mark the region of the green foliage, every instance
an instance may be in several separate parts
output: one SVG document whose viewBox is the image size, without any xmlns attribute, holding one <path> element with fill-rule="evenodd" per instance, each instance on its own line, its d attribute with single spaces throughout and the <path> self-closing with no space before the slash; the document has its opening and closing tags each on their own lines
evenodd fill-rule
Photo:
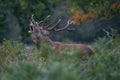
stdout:
<svg viewBox="0 0 120 80">
<path fill-rule="evenodd" d="M 19 63 L 12 64 L 5 67 L 6 71 L 4 74 L 0 74 L 1 80 L 19 80 L 17 79 L 21 80 L 25 80 L 23 79 L 28 80 L 76 80 L 76 78 L 75 74 L 73 74 L 74 72 L 71 67 L 67 68 L 69 67 L 65 64 L 61 64 L 56 62 L 50 65 L 53 65 L 48 67 L 42 68 L 38 68 L 36 64 L 34 63 L 29 64 L 24 62 L 17 62 Z"/>
<path fill-rule="evenodd" d="M 18 24 L 22 30 L 21 36 L 22 34 L 22 40 L 23 40 L 28 36 L 27 31 L 28 33 L 28 26 L 30 17 L 33 13 L 34 14 L 38 17 L 35 19 L 39 20 L 38 19 L 40 20 L 41 18 L 41 20 L 46 16 L 49 14 L 51 14 L 51 12 L 55 6 L 59 3 L 60 3 L 60 0 L 51 0 L 53 1 L 49 0 L 12 0 L 11 2 L 8 0 L 1 1 L 1 0 L 0 1 L 0 27 L 1 25 L 0 30 L 0 39 L 6 38 L 6 35 L 9 29 L 9 27 L 7 26 L 11 25 L 11 23 L 16 21 L 17 22 L 17 26 Z M 13 17 L 14 15 L 15 20 L 12 19 L 11 21 L 11 16 Z M 12 25 L 15 27 L 16 27 L 16 25 Z M 9 23 L 7 22 L 8 20 L 9 22 Z"/>
<path fill-rule="evenodd" d="M 41 20 L 46 16 L 50 14 L 53 14 L 53 18 L 54 20 L 56 16 L 54 15 L 57 15 L 62 12 L 56 12 L 62 9 L 65 10 L 65 12 L 68 14 L 64 15 L 62 14 L 58 16 L 67 16 L 68 19 L 68 17 L 71 12 L 68 10 L 75 8 L 82 10 L 86 13 L 94 13 L 91 15 L 93 15 L 98 18 L 101 17 L 105 17 L 103 16 L 110 17 L 110 18 L 115 16 L 113 15 L 119 14 L 120 9 L 119 6 L 119 1 L 117 0 L 99 0 L 68 0 L 64 1 L 58 0 L 12 0 L 11 2 L 8 0 L 3 0 L 5 1 L 0 0 L 0 42 L 3 41 L 4 38 L 11 39 L 11 36 L 18 40 L 26 41 L 26 40 L 28 36 L 28 27 L 30 16 L 33 14 L 35 14 L 35 20 L 39 22 Z M 18 34 L 11 34 L 17 32 L 18 30 Z M 78 38 L 74 39 L 72 39 L 78 41 Z M 63 5 L 66 7 L 61 7 L 61 5 Z M 77 30 L 76 34 L 76 36 L 78 32 Z M 73 38 L 72 36 L 69 37 Z M 81 38 L 80 36 L 79 40 Z M 63 23 L 64 25 L 64 20 Z M 67 10 L 67 13 L 66 11 Z M 86 16 L 85 17 L 86 19 Z M 17 36 L 18 35 L 20 36 Z"/>
<path fill-rule="evenodd" d="M 67 51 L 60 51 L 60 54 L 54 54 L 55 49 L 52 47 L 46 44 L 42 44 L 41 47 L 42 45 L 41 49 L 37 50 L 36 48 L 33 48 L 27 51 L 28 52 L 24 51 L 20 57 L 24 57 L 23 56 L 23 54 L 27 54 L 26 58 L 17 58 L 20 59 L 16 61 L 9 63 L 3 62 L 6 63 L 7 64 L 3 65 L 2 64 L 4 71 L 0 73 L 0 80 L 23 80 L 21 79 L 30 80 L 119 80 L 120 78 L 120 73 L 119 75 L 120 69 L 120 47 L 118 40 L 120 37 L 117 36 L 115 39 L 111 40 L 106 37 L 96 39 L 92 47 L 94 47 L 94 54 L 86 59 L 82 59 L 81 57 L 77 57 L 79 56 L 76 51 L 70 50 L 66 52 Z M 7 46 L 8 49 L 14 46 L 22 47 L 20 45 L 18 46 L 19 43 L 17 43 L 17 45 L 12 41 L 6 41 L 2 44 L 7 45 Z M 13 53 L 18 55 L 13 55 L 16 57 L 18 57 L 19 56 L 14 49 Z M 12 54 L 7 54 L 10 55 Z M 9 48 L 8 46 L 9 44 Z M 79 51 L 78 52 L 79 54 Z M 15 53 L 14 52 L 15 51 Z"/>
<path fill-rule="evenodd" d="M 112 39 L 112 42 L 110 46 L 111 48 L 118 47 L 120 46 L 117 44 L 120 44 L 120 34 L 118 34 L 118 30 L 116 29 L 111 29 L 111 33 L 114 39 Z"/>
<path fill-rule="evenodd" d="M 43 57 L 47 57 L 51 54 L 53 54 L 53 52 L 54 48 L 49 45 L 45 43 L 44 43 L 40 45 L 41 47 L 40 46 L 41 55 L 39 56 Z"/>
<path fill-rule="evenodd" d="M 55 48 L 44 43 L 40 45 L 41 47 L 39 50 L 34 47 L 29 49 L 26 49 L 23 44 L 24 43 L 18 42 L 16 42 L 12 40 L 4 40 L 4 41 L 0 47 L 0 80 L 119 80 L 120 78 L 120 73 L 119 75 L 120 69 L 120 35 L 117 34 L 115 30 L 112 30 L 112 35 L 114 36 L 113 40 L 106 37 L 96 39 L 92 46 L 93 48 L 94 46 L 94 54 L 86 59 L 82 59 L 81 51 L 75 51 L 71 49 L 67 51 L 63 51 L 57 52 Z M 0 40 L 3 38 L 8 31 L 7 30 L 9 24 L 7 23 L 7 19 L 9 19 L 8 15 L 11 14 L 15 17 L 22 29 L 22 36 L 25 37 L 27 36 L 28 26 L 29 17 L 34 13 L 37 17 L 36 18 L 37 20 L 41 18 L 42 20 L 44 16 L 45 16 L 52 13 L 54 7 L 62 2 L 60 1 L 62 0 L 14 0 L 11 2 L 8 0 L 2 0 L 4 1 L 0 1 Z M 112 17 L 114 14 L 118 13 L 119 9 L 115 7 L 111 8 L 113 6 L 111 6 L 114 2 L 114 0 L 91 0 L 93 1 L 87 0 L 71 0 L 67 2 L 72 5 L 72 8 L 78 8 L 82 9 L 86 12 L 84 13 L 92 12 L 92 11 L 96 14 L 95 17 L 108 16 Z"/>
<path fill-rule="evenodd" d="M 35 63 L 27 64 L 29 63 L 21 62 L 17 62 L 19 63 L 15 63 L 8 66 L 5 66 L 6 72 L 4 74 L 0 74 L 1 78 L 1 80 L 34 80 L 41 79 L 39 75 L 41 74 L 40 70 L 38 69 Z"/>
<path fill-rule="evenodd" d="M 94 43 L 94 47 L 98 49 L 102 49 L 103 50 L 107 48 L 109 43 L 112 41 L 110 40 L 106 37 L 101 37 L 103 38 L 100 37 L 94 41 L 97 43 Z"/>
<path fill-rule="evenodd" d="M 120 45 L 117 44 L 120 44 L 120 35 L 117 35 L 117 38 L 115 35 L 115 40 L 114 38 L 110 46 L 112 48 L 119 47 Z"/>
<path fill-rule="evenodd" d="M 25 48 L 24 50 L 24 47 L 22 43 L 15 42 L 12 40 L 4 40 L 3 45 L 0 47 L 2 47 L 0 51 L 0 64 L 1 64 L 5 62 L 9 62 L 18 60 L 19 57 L 22 52 L 24 52 Z"/>
</svg>

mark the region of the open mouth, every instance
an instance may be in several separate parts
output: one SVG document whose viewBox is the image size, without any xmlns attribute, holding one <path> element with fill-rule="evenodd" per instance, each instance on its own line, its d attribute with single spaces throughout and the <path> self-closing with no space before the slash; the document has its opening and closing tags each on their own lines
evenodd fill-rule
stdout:
<svg viewBox="0 0 120 80">
<path fill-rule="evenodd" d="M 29 33 L 32 33 L 34 29 L 33 28 L 32 26 L 28 27 L 31 29 L 27 32 Z"/>
<path fill-rule="evenodd" d="M 30 25 L 30 30 L 33 31 L 33 27 L 31 26 Z"/>
</svg>

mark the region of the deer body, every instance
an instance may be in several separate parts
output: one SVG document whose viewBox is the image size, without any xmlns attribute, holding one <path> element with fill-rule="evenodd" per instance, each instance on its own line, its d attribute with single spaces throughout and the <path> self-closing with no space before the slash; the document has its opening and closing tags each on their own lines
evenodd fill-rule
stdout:
<svg viewBox="0 0 120 80">
<path fill-rule="evenodd" d="M 71 29 L 68 28 L 69 25 L 73 23 L 69 21 L 68 22 L 66 26 L 64 27 L 66 28 L 58 29 L 53 28 L 61 21 L 59 20 L 56 25 L 51 28 L 44 29 L 44 26 L 41 26 L 41 28 L 35 20 L 34 22 L 33 16 L 31 17 L 30 28 L 29 32 L 31 35 L 31 37 L 33 41 L 39 49 L 40 45 L 41 47 L 41 43 L 45 42 L 46 43 L 49 45 L 50 45 L 56 48 L 56 49 L 61 51 L 62 50 L 72 49 L 77 50 L 81 50 L 82 53 L 86 55 L 86 54 L 90 55 L 93 54 L 93 50 L 86 45 L 82 44 L 70 44 L 59 42 L 55 42 L 50 39 L 47 35 L 48 33 L 49 35 L 49 31 L 54 31 L 58 32 L 59 31 L 66 30 L 70 31 Z"/>
</svg>

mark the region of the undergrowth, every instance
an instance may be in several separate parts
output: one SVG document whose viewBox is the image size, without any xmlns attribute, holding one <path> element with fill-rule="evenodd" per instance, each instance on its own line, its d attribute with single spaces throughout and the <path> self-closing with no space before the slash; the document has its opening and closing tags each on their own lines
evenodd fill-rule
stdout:
<svg viewBox="0 0 120 80">
<path fill-rule="evenodd" d="M 76 53 L 76 51 L 72 50 L 65 52 L 66 51 L 61 51 L 60 54 L 54 54 L 55 48 L 52 47 L 46 44 L 42 44 L 42 48 L 40 49 L 39 50 L 34 47 L 30 49 L 27 50 L 22 43 L 13 41 L 5 40 L 2 45 L 2 48 L 0 48 L 0 80 L 119 80 L 120 78 L 120 73 L 119 75 L 120 69 L 120 37 L 118 36 L 113 39 L 110 39 L 106 37 L 96 39 L 93 45 L 91 45 L 94 49 L 94 54 L 86 59 L 82 59 L 81 56 L 75 55 Z M 77 50 L 77 54 L 79 53 Z"/>
</svg>

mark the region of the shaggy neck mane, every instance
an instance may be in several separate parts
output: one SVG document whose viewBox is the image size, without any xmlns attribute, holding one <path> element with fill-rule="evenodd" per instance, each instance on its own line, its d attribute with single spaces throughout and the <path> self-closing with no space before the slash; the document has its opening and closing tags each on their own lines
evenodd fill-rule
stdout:
<svg viewBox="0 0 120 80">
<path fill-rule="evenodd" d="M 48 37 L 47 36 L 43 37 L 42 43 L 43 42 L 44 42 L 52 46 L 54 46 L 54 42 Z"/>
</svg>

